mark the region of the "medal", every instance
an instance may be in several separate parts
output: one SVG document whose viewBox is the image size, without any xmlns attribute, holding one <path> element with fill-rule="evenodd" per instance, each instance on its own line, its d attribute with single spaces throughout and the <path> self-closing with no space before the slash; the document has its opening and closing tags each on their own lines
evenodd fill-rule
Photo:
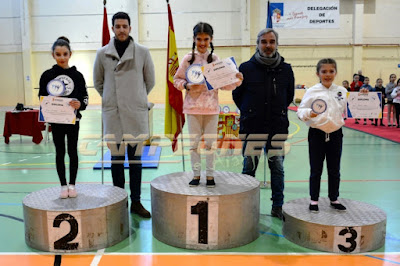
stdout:
<svg viewBox="0 0 400 266">
<path fill-rule="evenodd" d="M 325 112 L 327 108 L 327 104 L 324 100 L 320 99 L 317 99 L 312 102 L 311 107 L 312 111 L 317 114 L 321 114 Z"/>
<path fill-rule="evenodd" d="M 189 66 L 186 71 L 186 79 L 189 83 L 194 84 L 200 84 L 204 83 L 204 77 L 201 69 L 201 65 L 197 64 L 193 64 Z"/>
<path fill-rule="evenodd" d="M 47 91 L 49 95 L 54 96 L 62 96 L 64 93 L 66 88 L 65 87 L 65 83 L 60 80 L 56 79 L 52 79 L 47 85 Z"/>
</svg>

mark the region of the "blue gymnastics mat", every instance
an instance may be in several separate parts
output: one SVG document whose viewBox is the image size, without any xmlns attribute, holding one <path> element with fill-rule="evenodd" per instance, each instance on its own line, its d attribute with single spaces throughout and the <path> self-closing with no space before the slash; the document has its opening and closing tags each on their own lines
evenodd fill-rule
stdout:
<svg viewBox="0 0 400 266">
<path fill-rule="evenodd" d="M 145 168 L 158 168 L 161 152 L 161 147 L 157 146 L 144 146 L 142 152 L 142 167 Z M 104 169 L 111 169 L 111 162 L 110 164 L 111 158 L 110 151 L 108 150 L 104 155 Z M 94 165 L 93 169 L 96 170 L 101 170 L 102 166 L 101 163 L 101 159 Z M 125 154 L 125 160 L 124 167 L 125 169 L 129 169 L 127 154 Z"/>
</svg>

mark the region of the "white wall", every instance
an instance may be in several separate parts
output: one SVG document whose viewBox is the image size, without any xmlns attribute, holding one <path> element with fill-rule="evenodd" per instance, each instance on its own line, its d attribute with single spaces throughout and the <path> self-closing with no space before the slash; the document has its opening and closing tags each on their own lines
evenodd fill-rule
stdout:
<svg viewBox="0 0 400 266">
<path fill-rule="evenodd" d="M 70 39 L 74 54 L 71 61 L 84 75 L 88 85 L 92 85 L 92 76 L 91 71 L 96 50 L 101 46 L 103 7 L 103 0 L 0 0 L 0 85 L 0 94 L 5 96 L 0 99 L 0 106 L 13 105 L 17 102 L 27 100 L 26 104 L 37 104 L 36 91 L 32 92 L 33 88 L 38 87 L 39 78 L 42 72 L 54 63 L 50 55 L 51 46 L 57 37 L 64 35 Z M 365 74 L 382 75 L 385 81 L 387 73 L 394 73 L 398 74 L 400 31 L 397 21 L 400 13 L 400 0 L 340 0 L 340 29 L 278 29 L 280 36 L 280 50 L 287 61 L 293 64 L 297 80 L 301 83 L 308 84 L 315 81 L 311 68 L 307 69 L 302 66 L 313 65 L 320 57 L 332 56 L 342 63 L 343 77 L 349 77 L 356 67 L 362 67 Z M 256 36 L 260 29 L 265 28 L 267 0 L 206 0 L 200 1 L 170 0 L 180 58 L 192 47 L 192 28 L 199 21 L 207 21 L 215 28 L 214 41 L 217 53 L 222 56 L 234 55 L 239 63 L 248 59 L 254 51 Z M 132 36 L 141 43 L 149 47 L 156 65 L 156 87 L 149 97 L 156 102 L 162 102 L 164 98 L 165 82 L 165 67 L 167 40 L 167 9 L 165 0 L 108 0 L 107 7 L 110 28 L 112 14 L 121 10 L 129 13 L 132 20 Z M 28 20 L 30 27 L 30 44 L 31 56 L 22 53 L 22 41 L 26 45 L 21 25 L 27 25 L 23 18 L 27 11 L 20 8 L 25 2 L 30 4 Z M 361 43 L 354 46 L 355 32 L 353 25 L 362 25 Z M 100 99 L 91 88 L 92 102 L 99 103 Z M 362 6 L 361 16 L 355 17 L 355 6 Z M 23 77 L 30 76 L 32 82 L 27 87 Z M 248 8 L 249 12 L 242 10 Z"/>
<path fill-rule="evenodd" d="M 21 29 L 20 18 L 20 5 L 19 1 L 7 0 L 0 0 L 0 33 L 2 37 L 0 40 L 0 53 L 9 52 L 20 52 L 21 40 L 21 32 L 20 27 Z"/>
</svg>

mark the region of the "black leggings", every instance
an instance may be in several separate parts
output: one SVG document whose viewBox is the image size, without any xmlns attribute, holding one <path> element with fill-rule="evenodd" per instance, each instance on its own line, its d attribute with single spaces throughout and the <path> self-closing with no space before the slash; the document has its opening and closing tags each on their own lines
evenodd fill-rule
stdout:
<svg viewBox="0 0 400 266">
<path fill-rule="evenodd" d="M 399 120 L 400 116 L 400 103 L 393 103 L 396 111 L 396 115 L 397 125 L 398 126 L 400 125 L 399 122 L 400 118 Z"/>
<path fill-rule="evenodd" d="M 76 180 L 78 168 L 78 161 L 77 146 L 79 131 L 79 121 L 75 125 L 57 124 L 52 123 L 51 125 L 53 140 L 56 150 L 56 167 L 59 178 L 62 186 L 67 185 L 65 169 L 65 164 L 64 159 L 66 150 L 65 149 L 65 134 L 67 137 L 67 142 L 69 159 L 69 163 L 70 179 L 69 184 L 74 185 Z"/>
</svg>

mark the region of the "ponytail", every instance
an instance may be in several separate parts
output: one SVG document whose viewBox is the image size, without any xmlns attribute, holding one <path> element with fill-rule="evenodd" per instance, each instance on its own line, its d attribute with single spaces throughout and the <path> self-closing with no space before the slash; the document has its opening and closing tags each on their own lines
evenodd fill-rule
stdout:
<svg viewBox="0 0 400 266">
<path fill-rule="evenodd" d="M 213 56 L 214 47 L 212 42 L 210 42 L 211 52 L 208 57 L 207 60 L 208 63 L 211 63 L 213 61 L 213 57 L 212 54 Z"/>
<path fill-rule="evenodd" d="M 195 59 L 195 42 L 193 42 L 192 49 L 192 56 L 190 60 L 188 61 L 190 65 L 193 64 L 193 63 Z"/>
</svg>

